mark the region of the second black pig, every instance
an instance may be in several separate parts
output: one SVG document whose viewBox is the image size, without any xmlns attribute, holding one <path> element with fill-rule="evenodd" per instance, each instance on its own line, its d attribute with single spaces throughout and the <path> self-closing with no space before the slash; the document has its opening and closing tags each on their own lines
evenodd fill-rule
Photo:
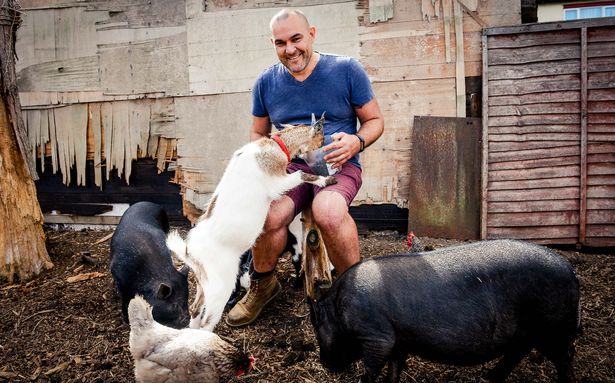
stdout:
<svg viewBox="0 0 615 383">
<path fill-rule="evenodd" d="M 137 294 L 141 294 L 153 308 L 153 315 L 156 320 L 164 325 L 176 328 L 182 328 L 187 326 L 190 318 L 188 310 L 188 268 L 184 267 L 182 271 L 178 271 L 173 264 L 171 254 L 166 245 L 166 237 L 169 230 L 169 226 L 167 214 L 161 206 L 150 202 L 138 202 L 128 208 L 122 217 L 112 237 L 111 244 L 111 263 L 110 267 L 117 290 L 122 300 L 122 313 L 125 321 L 128 321 L 127 310 L 129 302 Z"/>
<path fill-rule="evenodd" d="M 503 356 L 488 376 L 492 381 L 503 381 L 523 357 L 534 347 L 555 365 L 560 382 L 572 381 L 573 342 L 580 326 L 579 309 L 579 284 L 571 265 L 557 254 L 543 247 L 519 241 L 499 240 L 480 242 L 423 253 L 374 257 L 355 265 L 338 278 L 322 300 L 310 303 L 311 318 L 319 344 L 321 361 L 328 368 L 338 370 L 345 368 L 354 360 L 362 358 L 364 363 L 362 382 L 375 382 L 385 364 L 388 363 L 388 382 L 397 382 L 409 353 L 437 362 L 460 365 L 475 365 Z"/>
</svg>

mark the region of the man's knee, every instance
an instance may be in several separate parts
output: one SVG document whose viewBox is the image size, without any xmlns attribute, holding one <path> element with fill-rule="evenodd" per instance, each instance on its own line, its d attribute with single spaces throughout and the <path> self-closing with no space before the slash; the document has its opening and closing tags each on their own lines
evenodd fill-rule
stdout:
<svg viewBox="0 0 615 383">
<path fill-rule="evenodd" d="M 294 203 L 287 197 L 282 197 L 282 199 L 273 202 L 270 207 L 263 229 L 265 233 L 279 230 L 289 225 L 292 221 L 294 217 Z"/>
<path fill-rule="evenodd" d="M 314 219 L 320 228 L 324 230 L 337 228 L 342 225 L 349 215 L 345 199 L 339 193 L 331 192 L 327 193 L 327 195 L 322 195 L 326 192 L 322 192 L 317 195 L 312 204 L 312 212 Z"/>
</svg>

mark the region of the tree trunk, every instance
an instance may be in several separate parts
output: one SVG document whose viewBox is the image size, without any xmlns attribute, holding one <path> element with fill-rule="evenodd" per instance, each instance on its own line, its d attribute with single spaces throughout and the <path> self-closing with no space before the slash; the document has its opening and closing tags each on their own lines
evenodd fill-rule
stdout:
<svg viewBox="0 0 615 383">
<path fill-rule="evenodd" d="M 26 280 L 53 266 L 49 258 L 45 245 L 45 238 L 42 226 L 43 218 L 37 198 L 33 177 L 36 177 L 36 172 L 26 136 L 16 84 L 14 52 L 15 32 L 19 24 L 19 3 L 14 0 L 0 0 L 0 78 L 1 82 L 0 119 L 0 232 L 0 275 L 12 282 L 16 276 L 21 280 Z"/>
</svg>

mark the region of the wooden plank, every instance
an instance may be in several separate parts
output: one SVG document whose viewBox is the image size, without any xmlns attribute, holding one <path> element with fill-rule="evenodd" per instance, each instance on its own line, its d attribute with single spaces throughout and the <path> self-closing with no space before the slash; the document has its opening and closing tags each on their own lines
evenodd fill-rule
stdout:
<svg viewBox="0 0 615 383">
<path fill-rule="evenodd" d="M 587 186 L 587 198 L 615 198 L 615 185 L 598 185 L 594 186 Z"/>
<path fill-rule="evenodd" d="M 446 49 L 441 34 L 435 34 L 433 35 L 405 36 L 400 37 L 363 41 L 361 48 L 361 62 L 368 68 L 395 67 L 399 66 L 430 65 L 435 65 L 447 63 L 445 53 Z M 477 33 L 460 37 L 465 37 L 461 44 L 464 48 L 464 62 L 480 62 L 480 40 L 478 40 L 479 34 Z M 453 46 L 456 48 L 458 42 Z M 391 52 L 396 52 L 392 56 Z"/>
<path fill-rule="evenodd" d="M 38 143 L 38 139 L 36 137 L 40 135 L 41 115 L 41 110 L 28 110 L 28 115 L 26 119 L 27 124 L 26 126 L 31 153 L 32 158 L 36 159 L 36 150 Z"/>
<path fill-rule="evenodd" d="M 394 17 L 394 7 L 393 0 L 373 0 L 369 2 L 369 22 L 374 23 L 386 21 Z"/>
<path fill-rule="evenodd" d="M 537 62 L 554 61 L 576 59 L 580 58 L 578 44 L 564 44 L 551 46 L 547 50 L 543 46 L 515 48 L 489 49 L 489 57 L 490 65 L 524 64 Z"/>
<path fill-rule="evenodd" d="M 578 133 L 521 133 L 517 134 L 490 134 L 489 137 L 490 142 L 516 142 L 539 141 L 571 141 L 578 142 L 580 137 Z"/>
<path fill-rule="evenodd" d="M 381 63 L 383 65 L 378 65 L 378 61 L 374 59 L 370 66 L 366 66 L 366 70 L 370 78 L 374 82 L 385 82 L 413 80 L 441 79 L 446 78 L 455 78 L 455 64 L 451 63 L 416 64 L 407 63 L 398 65 L 389 65 L 385 62 Z M 480 76 L 482 68 L 480 62 L 470 62 L 466 60 L 466 77 Z M 367 62 L 363 61 L 364 65 Z"/>
<path fill-rule="evenodd" d="M 615 152 L 615 144 L 611 143 L 596 143 L 588 142 L 588 154 L 612 153 Z"/>
<path fill-rule="evenodd" d="M 579 145 L 568 146 L 547 148 L 539 147 L 541 148 L 516 151 L 508 151 L 504 150 L 500 152 L 494 152 L 492 151 L 488 153 L 488 159 L 489 163 L 513 161 L 533 160 L 537 160 L 551 158 L 559 158 L 563 156 L 576 156 L 580 155 L 580 149 Z"/>
<path fill-rule="evenodd" d="M 56 130 L 55 114 L 55 110 L 51 109 L 48 114 L 49 123 L 50 141 L 50 153 L 52 165 L 52 171 L 55 175 L 58 169 L 58 148 Z"/>
<path fill-rule="evenodd" d="M 610 173 L 606 174 L 594 175 L 590 174 L 590 177 L 588 177 L 588 185 L 594 186 L 601 185 L 615 185 L 615 178 L 612 173 Z"/>
<path fill-rule="evenodd" d="M 586 240 L 586 244 L 587 246 L 596 247 L 611 247 L 615 246 L 615 238 L 612 234 L 608 237 L 603 237 L 605 238 L 597 237 L 587 237 Z"/>
<path fill-rule="evenodd" d="M 98 56 L 91 56 L 52 61 L 32 65 L 21 70 L 18 74 L 18 86 L 20 91 L 36 92 L 41 91 L 95 91 L 100 90 L 98 60 Z"/>
<path fill-rule="evenodd" d="M 549 103 L 525 105 L 499 106 L 491 106 L 491 110 L 492 116 L 512 116 L 545 114 L 580 113 L 580 107 L 578 102 L 563 102 L 561 103 Z"/>
<path fill-rule="evenodd" d="M 588 115 L 588 123 L 593 124 L 611 124 L 615 125 L 615 114 L 603 113 L 592 113 Z"/>
<path fill-rule="evenodd" d="M 604 26 L 600 28 L 588 28 L 588 42 L 596 42 L 600 41 L 604 42 L 607 41 L 611 42 L 615 42 L 615 28 L 613 28 L 613 24 L 610 26 Z"/>
<path fill-rule="evenodd" d="M 574 187 L 579 185 L 578 176 L 574 177 L 549 178 L 545 179 L 512 180 L 498 181 L 490 181 L 488 186 L 490 190 L 512 190 L 535 189 L 546 188 L 569 187 Z"/>
<path fill-rule="evenodd" d="M 588 101 L 611 101 L 615 100 L 615 88 L 611 88 L 613 89 L 589 89 L 588 92 Z"/>
<path fill-rule="evenodd" d="M 455 28 L 455 34 L 456 42 L 455 46 L 456 52 L 456 93 L 457 117 L 466 117 L 465 77 L 465 66 L 463 24 L 462 25 L 463 15 L 459 1 L 455 0 L 453 2 L 453 8 Z"/>
<path fill-rule="evenodd" d="M 86 186 L 86 170 L 87 148 L 88 107 L 87 104 L 76 104 L 70 106 L 67 108 L 70 112 L 72 119 L 71 123 L 73 131 L 72 137 L 74 137 L 74 148 L 75 162 L 77 173 L 77 184 L 81 186 Z"/>
<path fill-rule="evenodd" d="M 444 37 L 445 49 L 445 62 L 449 63 L 452 62 L 451 47 L 451 24 L 452 6 L 451 2 L 456 0 L 443 0 L 442 4 L 443 12 Z"/>
<path fill-rule="evenodd" d="M 594 224 L 592 225 L 588 225 L 587 230 L 587 237 L 604 237 L 603 240 L 606 241 L 610 241 L 611 245 L 615 244 L 615 224 L 605 225 L 600 225 Z"/>
<path fill-rule="evenodd" d="M 578 30 L 572 29 L 555 32 L 553 31 L 546 31 L 531 33 L 526 33 L 505 35 L 489 36 L 488 39 L 490 49 L 513 48 L 535 47 L 536 46 L 542 47 L 549 46 L 548 49 L 551 49 L 550 45 L 560 45 L 565 44 L 580 43 L 580 35 Z"/>
<path fill-rule="evenodd" d="M 596 133 L 588 134 L 588 142 L 615 142 L 615 132 L 611 133 Z"/>
<path fill-rule="evenodd" d="M 96 31 L 96 24 L 109 18 L 109 12 L 99 11 L 89 11 L 82 7 L 67 7 L 48 11 L 55 16 L 55 21 L 54 35 L 56 48 L 56 58 L 60 60 L 96 56 L 98 37 Z"/>
<path fill-rule="evenodd" d="M 561 239 L 573 239 L 578 238 L 578 226 L 574 225 L 568 226 L 557 226 L 535 227 L 515 227 L 517 228 L 501 227 L 489 228 L 488 234 L 488 238 L 492 239 L 503 238 L 511 238 L 529 240 L 538 239 L 542 240 L 557 239 L 554 243 L 562 243 Z"/>
<path fill-rule="evenodd" d="M 615 174 L 615 162 L 611 161 L 610 162 L 602 163 L 588 163 L 588 174 L 591 175 L 610 175 Z"/>
<path fill-rule="evenodd" d="M 504 134 L 539 134 L 544 133 L 556 135 L 557 133 L 568 134 L 576 133 L 577 135 L 580 131 L 580 127 L 576 125 L 553 125 L 549 124 L 549 125 L 504 126 L 496 126 L 490 127 L 490 137 L 495 135 Z"/>
<path fill-rule="evenodd" d="M 524 152 L 528 150 L 540 149 L 542 150 L 554 148 L 560 148 L 567 147 L 571 145 L 571 143 L 566 141 L 557 142 L 541 141 L 532 141 L 528 142 L 490 142 L 490 157 L 491 153 L 504 152 L 508 152 L 515 151 Z"/>
<path fill-rule="evenodd" d="M 526 24 L 519 26 L 510 26 L 486 28 L 484 33 L 489 36 L 513 34 L 517 34 L 534 33 L 548 31 L 557 31 L 558 33 L 570 29 L 578 29 L 584 27 L 590 28 L 599 27 L 608 27 L 612 26 L 613 18 L 596 18 L 594 19 L 587 19 L 562 22 L 563 21 L 528 24 Z"/>
<path fill-rule="evenodd" d="M 101 103 L 91 103 L 89 106 L 89 112 L 90 116 L 89 121 L 89 126 L 93 134 L 93 150 L 94 172 L 95 185 L 102 189 L 102 149 L 104 144 L 102 138 Z"/>
<path fill-rule="evenodd" d="M 151 135 L 160 136 L 167 138 L 175 138 L 179 137 L 175 122 L 176 120 L 174 102 L 174 98 L 162 98 L 160 99 L 153 100 L 150 107 L 150 123 Z M 149 155 L 155 155 L 155 151 L 148 150 Z"/>
<path fill-rule="evenodd" d="M 615 225 L 615 210 L 589 210 L 588 212 L 587 221 L 588 225 L 597 224 L 608 224 Z M 615 230 L 611 234 L 612 236 L 615 235 Z M 612 227 L 615 229 L 615 226 Z"/>
<path fill-rule="evenodd" d="M 587 49 L 588 58 L 605 57 L 615 57 L 615 44 L 612 42 L 593 42 L 588 44 Z"/>
<path fill-rule="evenodd" d="M 611 133 L 613 130 L 613 126 L 610 124 L 588 124 L 588 133 Z"/>
<path fill-rule="evenodd" d="M 496 170 L 489 173 L 488 181 L 508 181 L 517 180 L 521 182 L 529 180 L 546 179 L 546 178 L 575 177 L 579 176 L 579 165 L 568 165 L 566 166 L 560 166 L 541 168 L 524 169 L 502 170 Z"/>
<path fill-rule="evenodd" d="M 523 227 L 532 226 L 536 227 L 570 225 L 577 225 L 579 222 L 579 215 L 578 211 L 559 211 L 555 212 L 541 212 L 519 213 L 493 213 L 490 215 L 489 226 L 490 228 L 499 227 Z"/>
<path fill-rule="evenodd" d="M 489 106 L 520 105 L 526 105 L 540 103 L 578 102 L 580 101 L 580 96 L 578 90 L 572 91 L 542 92 L 525 94 L 521 95 L 503 96 L 494 96 L 489 98 L 488 102 Z M 595 95 L 601 100 L 602 95 Z M 615 100 L 615 91 L 613 96 Z"/>
<path fill-rule="evenodd" d="M 580 88 L 580 80 L 579 76 L 569 75 L 560 75 L 558 76 L 536 77 L 536 78 L 516 80 L 497 80 L 489 82 L 490 93 L 494 96 L 512 96 L 536 93 L 570 91 L 578 91 Z"/>
<path fill-rule="evenodd" d="M 534 212 L 563 211 L 579 211 L 579 198 L 574 199 L 554 200 L 520 201 L 490 202 L 488 204 L 488 209 L 489 213 L 506 213 L 521 212 L 530 213 Z"/>
<path fill-rule="evenodd" d="M 578 74 L 580 70 L 580 65 L 578 60 L 561 60 L 555 66 L 553 62 L 537 62 L 526 64 L 520 67 L 519 65 L 496 65 L 490 68 L 489 74 L 489 80 L 525 79 L 535 77 L 559 75 Z"/>
<path fill-rule="evenodd" d="M 213 12 L 199 12 L 188 18 L 186 22 L 188 55 L 187 63 L 190 95 L 205 95 L 225 93 L 245 92 L 251 90 L 255 78 L 265 69 L 278 61 L 270 40 L 270 32 L 267 26 L 272 15 L 272 8 L 262 6 L 239 11 Z M 324 52 L 333 52 L 354 57 L 362 57 L 360 50 L 365 50 L 359 45 L 360 29 L 357 17 L 365 11 L 356 8 L 356 2 L 345 2 L 341 3 L 325 4 L 307 7 L 303 10 L 309 20 L 318 20 L 317 50 Z M 222 42 L 219 36 L 224 36 Z"/>
<path fill-rule="evenodd" d="M 599 72 L 595 73 L 590 73 L 588 80 L 588 89 L 611 89 L 615 88 L 615 72 Z"/>
<path fill-rule="evenodd" d="M 101 103 L 101 125 L 104 135 L 104 153 L 106 172 L 106 180 L 110 180 L 110 173 L 113 166 L 112 161 L 112 152 L 111 154 L 113 131 L 113 103 L 109 102 Z"/>
<path fill-rule="evenodd" d="M 58 159 L 60 172 L 62 173 L 62 180 L 65 185 L 69 185 L 70 183 L 71 174 L 70 169 L 73 164 L 74 156 L 71 156 L 70 151 L 70 133 L 72 133 L 72 129 L 70 127 L 70 123 L 69 119 L 70 115 L 67 111 L 67 106 L 54 109 L 54 113 L 56 125 L 56 136 L 58 148 Z"/>
<path fill-rule="evenodd" d="M 526 160 L 515 160 L 504 162 L 494 162 L 489 164 L 489 171 L 520 169 L 528 169 L 544 167 L 568 165 L 574 164 L 579 165 L 580 163 L 580 156 L 568 156 L 562 157 L 558 156 L 554 158 L 546 158 Z"/>
<path fill-rule="evenodd" d="M 546 189 L 532 189 L 512 191 L 506 190 L 501 191 L 497 190 L 493 191 L 489 189 L 488 194 L 489 201 L 496 202 L 526 201 L 549 200 L 557 200 L 579 198 L 579 187 L 564 187 L 566 188 Z"/>
<path fill-rule="evenodd" d="M 489 120 L 490 116 L 489 109 L 489 100 L 492 96 L 489 92 L 488 70 L 489 66 L 488 53 L 489 48 L 487 35 L 483 33 L 482 40 L 482 109 L 483 115 L 482 119 L 481 156 L 481 195 L 480 228 L 480 240 L 487 239 L 488 207 L 489 198 L 488 197 L 488 174 L 489 144 L 488 135 L 489 137 Z"/>
<path fill-rule="evenodd" d="M 615 71 L 615 61 L 614 57 L 608 56 L 609 57 L 604 57 L 588 58 L 588 73 L 603 72 L 608 72 Z"/>
<path fill-rule="evenodd" d="M 615 199 L 588 199 L 587 203 L 587 207 L 588 211 L 592 210 L 615 209 Z"/>
<path fill-rule="evenodd" d="M 101 46 L 99 51 L 100 71 L 100 87 L 107 94 L 134 94 L 160 92 L 166 95 L 184 95 L 189 94 L 189 73 L 186 39 L 186 33 L 179 34 L 146 41 L 108 46 Z"/>
<path fill-rule="evenodd" d="M 84 216 L 62 215 L 44 214 L 44 220 L 46 224 L 76 224 L 99 225 L 116 225 L 120 222 L 121 216 Z"/>
<path fill-rule="evenodd" d="M 571 124 L 578 125 L 580 122 L 580 116 L 577 114 L 568 114 L 560 113 L 562 114 L 550 115 L 531 115 L 515 116 L 491 117 L 489 121 L 489 126 L 521 126 L 547 124 Z M 600 117 L 604 115 L 594 115 L 594 121 L 600 123 L 604 121 L 604 119 Z"/>
<path fill-rule="evenodd" d="M 588 112 L 591 113 L 615 113 L 615 103 L 611 100 L 607 101 L 594 101 L 588 102 Z"/>
</svg>

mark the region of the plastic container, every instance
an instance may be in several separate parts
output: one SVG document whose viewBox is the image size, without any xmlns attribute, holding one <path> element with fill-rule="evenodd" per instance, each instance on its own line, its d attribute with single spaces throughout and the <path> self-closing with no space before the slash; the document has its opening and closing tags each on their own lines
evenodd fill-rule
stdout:
<svg viewBox="0 0 615 383">
<path fill-rule="evenodd" d="M 323 176 L 327 176 L 335 174 L 338 170 L 333 168 L 324 160 L 324 156 L 329 152 L 323 150 L 324 147 L 332 142 L 331 136 L 325 136 L 323 146 L 320 148 L 307 153 L 305 156 L 305 160 L 308 165 L 313 172 L 318 175 Z"/>
</svg>

